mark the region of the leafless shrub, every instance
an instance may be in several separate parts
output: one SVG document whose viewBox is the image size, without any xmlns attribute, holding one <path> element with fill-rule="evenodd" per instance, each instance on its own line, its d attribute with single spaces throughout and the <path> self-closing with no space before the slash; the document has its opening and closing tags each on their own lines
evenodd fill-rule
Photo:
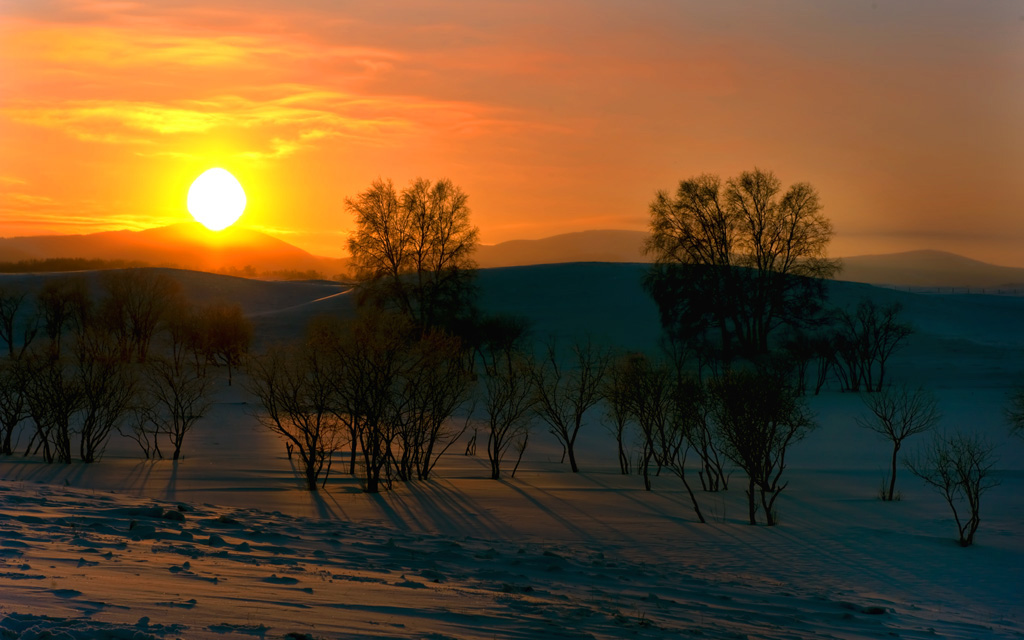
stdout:
<svg viewBox="0 0 1024 640">
<path fill-rule="evenodd" d="M 306 487 L 309 491 L 316 491 L 322 475 L 325 483 L 328 463 L 333 455 L 343 444 L 344 426 L 335 413 L 335 369 L 331 354 L 314 341 L 308 340 L 302 343 L 271 348 L 266 354 L 251 357 L 248 362 L 248 389 L 258 398 L 263 410 L 258 415 L 261 423 L 290 442 L 298 455 L 304 471 Z"/>
<path fill-rule="evenodd" d="M 54 342 L 47 347 L 34 350 L 25 356 L 27 383 L 25 390 L 28 412 L 36 427 L 25 454 L 42 451 L 44 460 L 49 463 L 56 461 L 70 464 L 72 457 L 71 436 L 73 415 L 81 408 L 82 398 L 81 385 L 68 359 L 58 353 Z"/>
<path fill-rule="evenodd" d="M 904 345 L 906 340 L 913 332 L 913 326 L 898 319 L 903 308 L 898 302 L 884 307 L 869 299 L 863 299 L 853 311 L 840 311 L 838 315 L 838 327 L 834 339 L 836 370 L 846 388 L 853 391 L 860 391 L 862 384 L 867 392 L 879 391 L 884 387 L 887 363 L 892 354 Z"/>
<path fill-rule="evenodd" d="M 536 413 L 549 427 L 550 432 L 556 437 L 563 447 L 563 461 L 567 455 L 573 474 L 579 471 L 575 453 L 575 444 L 583 423 L 583 415 L 599 402 L 603 380 L 609 365 L 610 357 L 608 350 L 595 345 L 591 339 L 574 342 L 570 347 L 571 355 L 566 366 L 561 363 L 556 343 L 553 338 L 547 343 L 545 356 L 533 364 L 530 373 L 537 396 Z"/>
<path fill-rule="evenodd" d="M 635 392 L 631 375 L 631 358 L 627 356 L 620 356 L 610 363 L 607 376 L 602 388 L 602 393 L 605 403 L 605 418 L 616 438 L 619 467 L 621 475 L 629 475 L 631 468 L 631 452 L 627 444 L 627 431 L 634 417 L 632 411 L 632 405 Z"/>
<path fill-rule="evenodd" d="M 134 399 L 136 383 L 128 364 L 122 359 L 119 346 L 113 337 L 106 333 L 94 330 L 87 330 L 79 337 L 73 349 L 81 397 L 81 412 L 78 430 L 80 438 L 79 447 L 81 459 L 88 463 L 95 462 L 104 452 L 110 433 L 119 426 L 127 414 Z"/>
<path fill-rule="evenodd" d="M 758 493 L 767 525 L 772 526 L 778 521 L 774 505 L 779 495 L 789 483 L 780 481 L 786 465 L 786 455 L 790 446 L 804 437 L 815 425 L 810 413 L 796 393 L 786 382 L 785 378 L 775 373 L 740 371 L 734 371 L 710 381 L 710 389 L 716 426 L 723 452 L 748 475 L 748 515 L 750 524 L 757 524 Z"/>
<path fill-rule="evenodd" d="M 212 404 L 211 398 L 212 382 L 194 363 L 184 359 L 176 359 L 164 356 L 151 356 L 145 366 L 141 394 L 141 406 L 145 408 L 137 413 L 149 426 L 149 430 L 155 437 L 161 434 L 166 435 L 172 448 L 172 460 L 179 460 L 185 437 L 208 411 Z"/>
<path fill-rule="evenodd" d="M 999 484 L 991 475 L 996 459 L 993 446 L 978 435 L 971 433 L 955 432 L 951 434 L 936 434 L 927 448 L 919 456 L 906 460 L 909 471 L 942 494 L 951 509 L 958 529 L 958 543 L 963 547 L 971 546 L 980 523 L 980 498 L 989 489 Z"/>
<path fill-rule="evenodd" d="M 529 437 L 532 413 L 536 400 L 535 391 L 529 375 L 531 364 L 527 356 L 513 346 L 491 350 L 485 357 L 483 381 L 484 397 L 484 407 L 487 417 L 489 429 L 487 447 L 492 479 L 500 479 L 502 461 L 510 448 L 515 448 L 520 461 Z"/>
</svg>

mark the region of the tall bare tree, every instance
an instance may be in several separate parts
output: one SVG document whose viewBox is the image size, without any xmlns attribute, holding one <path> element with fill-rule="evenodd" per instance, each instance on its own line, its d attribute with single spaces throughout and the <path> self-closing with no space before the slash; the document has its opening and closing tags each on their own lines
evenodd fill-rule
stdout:
<svg viewBox="0 0 1024 640">
<path fill-rule="evenodd" d="M 38 332 L 38 315 L 27 313 L 25 302 L 28 297 L 28 292 L 20 288 L 8 286 L 0 286 L 0 340 L 7 345 L 8 357 L 13 358 L 19 356 L 28 348 Z M 18 344 L 19 333 L 17 329 L 20 311 L 23 316 L 20 345 Z"/>
<path fill-rule="evenodd" d="M 70 463 L 72 459 L 71 435 L 73 418 L 82 406 L 81 384 L 66 356 L 62 357 L 57 351 L 55 341 L 44 348 L 40 348 L 26 356 L 27 384 L 25 388 L 28 413 L 35 425 L 35 432 L 28 445 L 26 453 L 42 451 L 44 460 L 49 463 L 56 461 Z"/>
<path fill-rule="evenodd" d="M 408 317 L 390 312 L 367 312 L 346 327 L 338 346 L 338 415 L 342 420 L 353 421 L 359 442 L 365 476 L 364 492 L 374 493 L 391 488 L 393 443 L 398 434 L 400 419 L 397 413 L 401 405 L 397 402 L 397 392 L 409 360 L 409 348 L 412 332 Z"/>
<path fill-rule="evenodd" d="M 410 359 L 400 377 L 396 398 L 399 406 L 395 413 L 399 422 L 398 438 L 401 445 L 401 456 L 398 464 L 400 477 L 407 480 L 415 477 L 427 479 L 439 458 L 467 429 L 468 419 L 459 425 L 451 419 L 456 409 L 469 401 L 473 373 L 465 366 L 466 360 L 462 352 L 461 341 L 456 337 L 435 330 L 429 332 L 410 346 Z"/>
<path fill-rule="evenodd" d="M 28 416 L 26 398 L 26 387 L 28 381 L 24 358 L 12 359 L 0 359 L 0 455 L 12 455 L 16 445 L 14 435 L 18 427 Z"/>
<path fill-rule="evenodd" d="M 521 459 L 530 435 L 532 413 L 537 398 L 529 373 L 531 363 L 525 354 L 514 345 L 509 344 L 489 350 L 484 357 L 483 391 L 485 412 L 487 416 L 488 432 L 487 450 L 492 479 L 500 480 L 502 463 L 509 450 L 513 448 Z"/>
<path fill-rule="evenodd" d="M 631 365 L 629 356 L 619 356 L 610 362 L 607 374 L 602 389 L 602 394 L 605 404 L 605 418 L 616 438 L 618 459 L 621 475 L 628 475 L 631 469 L 630 458 L 631 453 L 626 442 L 627 436 L 627 430 L 633 419 L 632 407 L 635 391 L 631 375 Z"/>
<path fill-rule="evenodd" d="M 872 415 L 856 417 L 858 424 L 888 439 L 893 445 L 888 489 L 883 494 L 883 500 L 892 501 L 895 497 L 895 486 L 898 455 L 906 438 L 922 433 L 934 427 L 940 416 L 934 396 L 923 388 L 910 389 L 904 385 L 888 387 L 878 393 L 862 395 L 862 401 Z"/>
<path fill-rule="evenodd" d="M 119 346 L 113 337 L 105 332 L 87 329 L 79 338 L 73 348 L 81 397 L 81 412 L 78 429 L 80 458 L 88 464 L 99 459 L 104 452 L 111 432 L 119 427 L 128 414 L 135 397 L 136 380 L 128 365 L 122 358 Z"/>
<path fill-rule="evenodd" d="M 660 190 L 650 206 L 652 234 L 644 250 L 656 260 L 645 284 L 660 307 L 663 327 L 685 342 L 717 331 L 722 358 L 728 361 L 735 355 L 758 355 L 769 351 L 769 335 L 781 325 L 800 326 L 816 316 L 826 293 L 821 279 L 836 273 L 839 263 L 826 257 L 826 248 L 833 234 L 831 223 L 821 213 L 822 206 L 815 190 L 807 183 L 794 184 L 783 193 L 781 183 L 772 172 L 753 169 L 723 183 L 718 176 L 708 174 L 681 181 L 674 196 Z"/>
<path fill-rule="evenodd" d="M 600 401 L 602 385 L 610 360 L 609 350 L 596 345 L 590 338 L 572 343 L 566 363 L 553 338 L 547 343 L 545 356 L 531 367 L 530 372 L 537 396 L 536 413 L 548 426 L 550 431 L 562 445 L 564 453 L 563 460 L 567 455 L 573 474 L 579 471 L 575 453 L 575 444 L 583 423 L 583 416 Z"/>
<path fill-rule="evenodd" d="M 347 242 L 355 273 L 361 282 L 360 299 L 381 306 L 395 308 L 409 316 L 420 328 L 444 326 L 469 313 L 475 296 L 473 281 L 475 270 L 472 254 L 479 232 L 470 222 L 470 211 L 466 194 L 449 180 L 443 179 L 434 183 L 418 178 L 399 194 L 391 181 L 378 180 L 356 197 L 346 199 L 346 209 L 355 216 L 356 230 Z"/>
<path fill-rule="evenodd" d="M 978 435 L 973 433 L 956 432 L 948 434 L 936 434 L 927 448 L 918 456 L 907 461 L 908 467 L 913 474 L 938 491 L 944 498 L 951 509 L 958 529 L 958 542 L 963 548 L 973 544 L 975 534 L 980 524 L 980 499 L 985 492 L 999 484 L 998 480 L 992 477 L 992 469 L 996 460 L 993 446 Z"/>
</svg>

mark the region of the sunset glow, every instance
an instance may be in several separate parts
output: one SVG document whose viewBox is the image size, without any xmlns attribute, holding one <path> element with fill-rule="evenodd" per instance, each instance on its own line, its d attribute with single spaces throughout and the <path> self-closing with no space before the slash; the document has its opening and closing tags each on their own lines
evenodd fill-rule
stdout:
<svg viewBox="0 0 1024 640">
<path fill-rule="evenodd" d="M 1023 25 L 1018 3 L 784 3 L 761 7 L 725 2 L 543 2 L 446 4 L 302 1 L 112 2 L 100 0 L 13 0 L 0 6 L 0 237 L 147 228 L 188 220 L 180 200 L 197 174 L 212 166 L 229 166 L 249 192 L 244 223 L 320 255 L 341 256 L 352 225 L 342 203 L 381 176 L 403 186 L 418 177 L 450 179 L 467 192 L 485 244 L 590 229 L 645 229 L 653 193 L 704 172 L 728 176 L 757 166 L 774 171 L 785 183 L 808 181 L 817 188 L 837 234 L 831 250 L 836 256 L 934 247 L 1004 264 L 1024 265 L 1024 183 L 1017 178 L 1024 159 Z"/>
<path fill-rule="evenodd" d="M 187 209 L 197 221 L 212 231 L 220 231 L 234 224 L 241 216 L 245 209 L 247 200 L 244 190 L 238 180 L 229 172 L 220 168 L 214 168 L 206 171 L 193 182 L 187 195 Z"/>
</svg>

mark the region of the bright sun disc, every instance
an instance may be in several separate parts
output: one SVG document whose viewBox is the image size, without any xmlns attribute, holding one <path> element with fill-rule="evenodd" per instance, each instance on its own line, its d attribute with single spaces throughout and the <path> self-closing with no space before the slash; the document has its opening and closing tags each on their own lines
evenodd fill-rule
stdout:
<svg viewBox="0 0 1024 640">
<path fill-rule="evenodd" d="M 196 221 L 213 231 L 221 231 L 236 222 L 244 211 L 247 202 L 245 193 L 239 181 L 227 170 L 220 168 L 212 168 L 201 174 L 192 184 L 189 190 L 187 200 L 187 208 Z"/>
</svg>

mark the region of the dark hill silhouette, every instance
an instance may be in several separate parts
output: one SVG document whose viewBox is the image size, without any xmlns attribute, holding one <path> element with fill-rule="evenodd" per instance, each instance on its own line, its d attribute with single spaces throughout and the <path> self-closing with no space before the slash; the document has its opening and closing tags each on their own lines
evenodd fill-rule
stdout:
<svg viewBox="0 0 1024 640">
<path fill-rule="evenodd" d="M 866 255 L 843 258 L 843 270 L 836 279 L 846 281 L 898 286 L 927 287 L 1024 288 L 1024 269 L 993 265 L 948 252 L 929 250 L 919 250 L 894 254 Z"/>
<path fill-rule="evenodd" d="M 535 240 L 514 240 L 492 245 L 479 245 L 474 257 L 481 268 L 579 262 L 648 262 L 642 251 L 642 246 L 649 234 L 642 231 L 612 230 L 595 230 L 563 234 Z"/>
<path fill-rule="evenodd" d="M 1024 269 L 994 265 L 942 251 L 922 250 L 891 254 L 865 255 L 842 258 L 843 268 L 836 280 L 893 286 L 919 287 L 1024 288 Z M 564 234 L 536 240 L 517 240 L 477 248 L 476 260 L 481 268 L 579 262 L 650 262 L 650 258 L 642 253 L 642 246 L 649 234 L 642 231 L 605 230 Z"/>
<path fill-rule="evenodd" d="M 259 272 L 276 271 L 315 271 L 331 276 L 344 271 L 345 261 L 315 256 L 288 243 L 258 231 L 233 227 L 220 232 L 210 232 L 197 223 L 181 223 L 168 226 L 138 231 L 123 230 L 81 235 L 37 236 L 0 239 L 0 261 L 10 262 L 29 259 L 72 258 L 137 261 L 156 266 L 173 266 L 206 271 L 240 270 L 250 267 Z"/>
<path fill-rule="evenodd" d="M 197 223 L 182 223 L 143 231 L 117 231 L 77 235 L 0 238 L 0 263 L 58 258 L 78 258 L 142 262 L 154 266 L 174 266 L 188 269 L 239 273 L 249 266 L 256 272 L 292 271 L 297 272 L 316 271 L 328 277 L 346 273 L 349 260 L 315 256 L 284 241 L 254 230 L 233 227 L 218 233 L 210 232 Z M 915 287 L 1024 288 L 1024 269 L 993 265 L 947 252 L 923 250 L 889 254 L 855 256 L 843 259 L 844 267 L 837 280 L 883 285 Z M 563 234 L 535 240 L 517 240 L 478 247 L 474 257 L 481 268 L 588 262 L 623 263 L 643 263 L 651 261 L 641 251 L 648 232 L 623 230 L 596 230 Z"/>
</svg>

